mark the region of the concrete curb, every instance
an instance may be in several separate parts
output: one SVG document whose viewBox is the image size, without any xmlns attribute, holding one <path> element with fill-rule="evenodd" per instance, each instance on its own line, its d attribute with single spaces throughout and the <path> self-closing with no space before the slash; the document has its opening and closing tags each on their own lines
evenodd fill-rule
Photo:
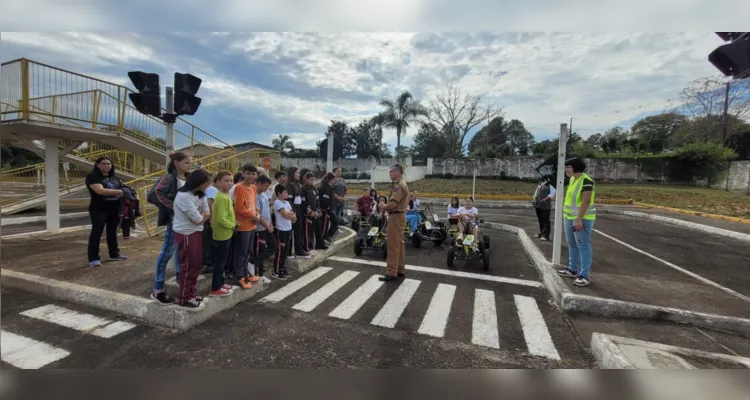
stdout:
<svg viewBox="0 0 750 400">
<path fill-rule="evenodd" d="M 585 295 L 574 293 L 569 289 L 561 277 L 556 273 L 556 269 L 565 267 L 551 263 L 532 241 L 524 229 L 510 225 L 490 222 L 486 222 L 484 226 L 516 234 L 524 250 L 541 276 L 545 286 L 561 309 L 570 314 L 577 313 L 596 316 L 620 318 L 669 321 L 726 330 L 737 333 L 750 334 L 750 319 L 698 312 L 687 310 Z"/>
<path fill-rule="evenodd" d="M 72 303 L 114 312 L 142 320 L 149 324 L 175 330 L 186 330 L 241 302 L 253 297 L 265 289 L 261 283 L 254 284 L 252 289 L 246 290 L 235 288 L 231 295 L 226 297 L 204 298 L 204 309 L 197 311 L 187 311 L 175 305 L 164 306 L 149 298 L 130 295 L 42 277 L 4 269 L 0 272 L 3 285 L 41 295 L 47 297 Z"/>
<path fill-rule="evenodd" d="M 721 215 L 702 212 L 662 206 L 639 202 L 635 202 L 634 205 L 641 206 L 641 207 L 658 209 L 676 212 L 686 214 L 686 215 L 701 216 L 712 219 L 723 220 L 745 224 L 750 224 L 750 219 L 735 217 Z"/>
<path fill-rule="evenodd" d="M 678 219 L 674 218 L 626 210 L 617 210 L 605 209 L 604 212 L 608 214 L 628 216 L 631 217 L 651 220 L 686 228 L 701 232 L 730 238 L 746 242 L 750 242 L 750 234 L 741 233 L 729 230 Z"/>
<path fill-rule="evenodd" d="M 24 217 L 2 218 L 2 221 L 0 221 L 0 226 L 7 226 L 20 225 L 29 223 L 42 222 L 46 222 L 47 218 L 46 216 L 33 216 L 31 217 Z M 80 212 L 76 213 L 60 214 L 60 220 L 65 220 L 85 217 L 89 216 L 89 212 Z"/>
<path fill-rule="evenodd" d="M 598 333 L 593 333 L 591 340 L 591 350 L 597 362 L 602 369 L 643 369 L 638 367 L 632 363 L 627 355 L 620 348 L 621 345 L 630 346 L 636 346 L 668 353 L 674 356 L 683 356 L 710 359 L 715 359 L 731 363 L 743 365 L 747 368 L 750 368 L 750 358 L 714 353 L 667 345 L 654 342 L 649 342 L 628 338 Z"/>
<path fill-rule="evenodd" d="M 357 233 L 351 229 L 340 225 L 340 229 L 346 233 L 343 237 L 336 239 L 328 249 L 324 251 L 317 250 L 317 254 L 308 259 L 287 259 L 287 264 L 289 269 L 302 273 L 318 266 L 328 257 L 339 251 L 343 248 L 352 244 L 356 238 Z"/>
</svg>

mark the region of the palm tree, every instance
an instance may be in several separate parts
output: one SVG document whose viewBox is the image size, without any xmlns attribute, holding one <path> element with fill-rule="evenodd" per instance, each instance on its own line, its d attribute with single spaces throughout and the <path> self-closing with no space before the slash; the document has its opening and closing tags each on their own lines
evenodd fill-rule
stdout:
<svg viewBox="0 0 750 400">
<path fill-rule="evenodd" d="M 279 134 L 278 138 L 274 138 L 272 141 L 272 146 L 276 149 L 282 152 L 286 153 L 294 151 L 295 147 L 290 138 L 289 135 L 283 135 Z"/>
<path fill-rule="evenodd" d="M 418 100 L 414 100 L 409 91 L 403 91 L 394 101 L 387 99 L 382 100 L 379 104 L 386 109 L 380 113 L 378 118 L 383 121 L 382 125 L 387 128 L 395 128 L 397 133 L 396 158 L 399 163 L 401 160 L 401 148 L 400 141 L 402 134 L 406 135 L 406 129 L 410 126 L 410 122 L 417 122 L 420 116 L 425 116 L 427 112 Z"/>
</svg>

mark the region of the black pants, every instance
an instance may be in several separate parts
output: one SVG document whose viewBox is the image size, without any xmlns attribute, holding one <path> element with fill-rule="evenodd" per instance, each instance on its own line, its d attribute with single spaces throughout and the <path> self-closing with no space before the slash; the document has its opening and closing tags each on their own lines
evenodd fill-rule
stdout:
<svg viewBox="0 0 750 400">
<path fill-rule="evenodd" d="M 123 234 L 123 238 L 128 238 L 130 235 L 130 233 L 132 225 L 132 221 L 130 218 L 126 217 L 124 218 L 123 218 L 121 222 L 121 226 Z"/>
<path fill-rule="evenodd" d="M 92 226 L 88 242 L 88 258 L 89 262 L 100 260 L 99 252 L 101 237 L 106 228 L 106 237 L 110 258 L 115 258 L 120 256 L 117 239 L 117 231 L 120 223 L 119 208 L 118 201 L 111 204 L 102 205 L 90 205 L 89 212 Z"/>
<path fill-rule="evenodd" d="M 212 255 L 213 249 L 213 233 L 211 225 L 208 220 L 204 225 L 202 240 L 203 240 L 202 264 L 206 269 L 210 269 L 213 265 L 213 259 Z"/>
<path fill-rule="evenodd" d="M 318 217 L 308 217 L 305 219 L 307 224 L 306 228 L 307 240 L 307 250 L 316 249 L 326 249 L 323 236 L 323 216 Z"/>
<path fill-rule="evenodd" d="M 338 230 L 340 222 L 338 216 L 332 211 L 328 212 L 324 210 L 320 210 L 323 215 L 318 218 L 322 219 L 322 223 L 321 227 L 323 239 L 331 241 L 333 236 Z"/>
<path fill-rule="evenodd" d="M 232 242 L 232 238 L 222 241 L 212 241 L 213 246 L 212 253 L 213 258 L 212 262 L 214 267 L 213 271 L 211 291 L 215 291 L 220 289 L 224 283 L 224 274 L 228 259 L 230 246 Z"/>
<path fill-rule="evenodd" d="M 274 261 L 274 271 L 277 275 L 282 272 L 285 268 L 285 264 L 287 257 L 288 253 L 286 249 L 290 244 L 292 240 L 293 235 L 293 231 L 282 231 L 276 230 L 276 235 L 278 242 L 278 249 L 275 256 Z"/>
<path fill-rule="evenodd" d="M 307 239 L 309 235 L 307 231 L 306 218 L 301 212 L 297 212 L 297 222 L 293 224 L 294 242 L 294 249 L 297 255 L 302 255 L 309 251 L 309 243 Z"/>
<path fill-rule="evenodd" d="M 263 231 L 257 231 L 255 242 L 255 248 L 253 264 L 256 269 L 256 275 L 258 276 L 262 275 L 262 270 L 260 270 L 264 262 L 276 253 L 279 247 L 277 239 L 275 235 L 265 230 Z"/>
<path fill-rule="evenodd" d="M 551 228 L 551 222 L 550 220 L 551 210 L 545 209 L 536 208 L 536 213 L 538 218 L 540 233 L 543 238 L 549 239 Z"/>
</svg>

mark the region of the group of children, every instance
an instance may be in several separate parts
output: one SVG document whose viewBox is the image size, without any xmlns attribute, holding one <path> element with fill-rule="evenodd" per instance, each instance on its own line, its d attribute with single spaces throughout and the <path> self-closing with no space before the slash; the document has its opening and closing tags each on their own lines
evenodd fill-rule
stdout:
<svg viewBox="0 0 750 400">
<path fill-rule="evenodd" d="M 324 177 L 319 188 L 314 187 L 315 175 L 308 170 L 299 171 L 295 166 L 289 169 L 290 178 L 281 170 L 274 175 L 278 183 L 271 189 L 272 181 L 263 170 L 249 164 L 244 166 L 242 172 L 235 175 L 228 171 L 219 171 L 212 181 L 209 174 L 201 169 L 190 172 L 175 197 L 172 225 L 180 263 L 178 276 L 179 292 L 177 304 L 190 309 L 201 309 L 203 298 L 196 294 L 197 277 L 209 259 L 212 272 L 212 283 L 209 296 L 229 296 L 234 288 L 224 282 L 232 278 L 241 289 L 251 289 L 256 282 L 271 283 L 270 279 L 264 275 L 267 270 L 263 263 L 273 257 L 272 278 L 284 280 L 291 276 L 285 266 L 287 257 L 291 255 L 301 258 L 310 258 L 316 249 L 326 250 L 331 244 L 333 235 L 338 231 L 338 220 L 334 211 L 332 181 L 334 176 L 330 173 Z M 203 234 L 208 230 L 212 231 L 210 235 Z"/>
</svg>

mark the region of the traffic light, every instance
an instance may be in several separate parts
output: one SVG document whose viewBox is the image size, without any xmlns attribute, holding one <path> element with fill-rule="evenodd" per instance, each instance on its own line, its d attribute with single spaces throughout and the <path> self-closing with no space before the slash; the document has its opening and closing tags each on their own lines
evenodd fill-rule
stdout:
<svg viewBox="0 0 750 400">
<path fill-rule="evenodd" d="M 197 93 L 202 82 L 201 79 L 189 74 L 175 73 L 174 76 L 174 112 L 178 115 L 194 115 L 198 109 L 201 103 L 201 98 L 195 96 Z"/>
<path fill-rule="evenodd" d="M 130 71 L 128 75 L 138 93 L 130 93 L 129 97 L 137 110 L 143 114 L 150 115 L 157 117 L 161 117 L 161 101 L 160 92 L 159 75 L 154 73 L 147 73 L 139 71 Z"/>
<path fill-rule="evenodd" d="M 709 54 L 708 59 L 714 66 L 726 76 L 730 76 L 735 79 L 742 79 L 750 77 L 750 33 L 746 32 L 716 32 L 716 34 L 724 40 L 730 42 L 719 47 Z"/>
</svg>

